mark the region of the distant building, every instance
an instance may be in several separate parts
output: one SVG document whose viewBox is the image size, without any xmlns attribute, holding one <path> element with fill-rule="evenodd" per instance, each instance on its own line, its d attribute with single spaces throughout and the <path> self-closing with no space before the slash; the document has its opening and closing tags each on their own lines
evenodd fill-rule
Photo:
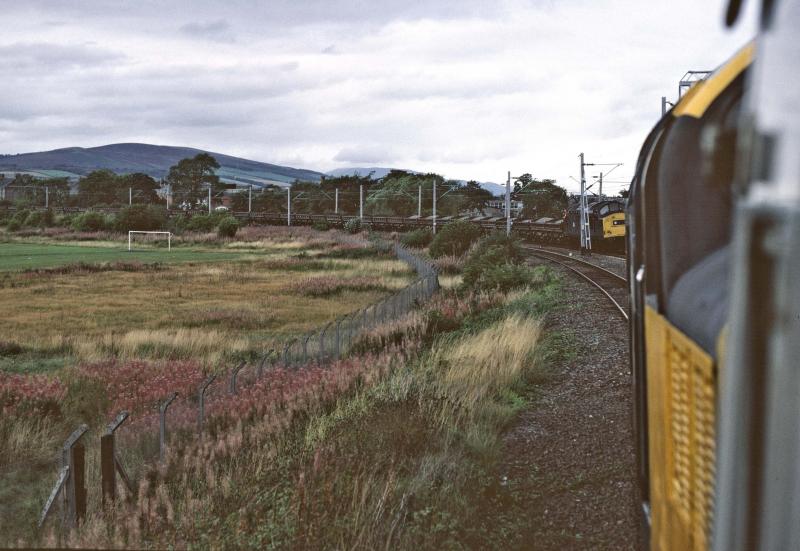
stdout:
<svg viewBox="0 0 800 551">
<path fill-rule="evenodd" d="M 505 216 L 505 199 L 499 199 L 485 202 L 485 211 L 487 215 L 500 216 Z M 512 200 L 510 203 L 511 217 L 517 217 L 521 214 L 523 207 L 522 201 Z"/>
</svg>

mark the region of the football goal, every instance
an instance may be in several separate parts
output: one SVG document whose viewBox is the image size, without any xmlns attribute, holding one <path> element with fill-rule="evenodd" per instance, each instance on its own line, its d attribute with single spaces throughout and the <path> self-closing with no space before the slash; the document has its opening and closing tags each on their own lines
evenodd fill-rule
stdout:
<svg viewBox="0 0 800 551">
<path fill-rule="evenodd" d="M 171 232 L 163 231 L 140 231 L 130 230 L 128 233 L 128 252 L 132 252 L 132 243 L 134 235 L 137 234 L 152 235 L 156 238 L 163 235 L 167 235 L 168 249 L 171 252 Z"/>
</svg>

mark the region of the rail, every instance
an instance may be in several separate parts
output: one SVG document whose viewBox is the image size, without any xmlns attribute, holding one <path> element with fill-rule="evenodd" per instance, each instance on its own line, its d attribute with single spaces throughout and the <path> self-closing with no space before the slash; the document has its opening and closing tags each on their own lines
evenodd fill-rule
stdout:
<svg viewBox="0 0 800 551">
<path fill-rule="evenodd" d="M 557 264 L 571 271 L 598 289 L 612 304 L 624 319 L 628 320 L 629 316 L 625 308 L 612 296 L 607 287 L 597 280 L 604 278 L 613 282 L 617 288 L 627 288 L 627 279 L 600 266 L 583 260 L 551 251 L 526 249 L 529 255 L 541 258 Z M 583 267 L 596 272 L 595 277 L 592 277 L 584 271 L 568 264 L 569 261 Z M 558 260 L 559 256 L 564 260 Z M 599 279 L 597 273 L 601 276 Z"/>
</svg>

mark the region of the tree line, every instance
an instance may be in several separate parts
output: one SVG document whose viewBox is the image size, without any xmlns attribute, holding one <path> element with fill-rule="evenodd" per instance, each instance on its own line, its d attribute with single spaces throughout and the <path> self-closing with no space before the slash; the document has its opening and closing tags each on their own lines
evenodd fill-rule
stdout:
<svg viewBox="0 0 800 551">
<path fill-rule="evenodd" d="M 495 198 L 476 181 L 448 180 L 435 173 L 423 174 L 393 169 L 383 178 L 373 180 L 372 175 L 349 175 L 323 178 L 321 182 L 296 181 L 290 185 L 292 213 L 319 214 L 333 213 L 338 202 L 338 212 L 343 215 L 359 215 L 362 191 L 365 216 L 409 216 L 419 213 L 424 217 L 432 214 L 435 191 L 437 216 L 453 216 L 465 213 L 483 213 L 486 202 Z M 42 206 L 44 188 L 48 187 L 48 204 L 53 207 L 68 206 L 90 207 L 127 205 L 130 201 L 136 204 L 166 205 L 167 196 L 171 197 L 170 207 L 187 210 L 206 209 L 209 190 L 216 200 L 226 192 L 226 186 L 215 172 L 220 166 L 214 157 L 206 153 L 183 159 L 170 168 L 166 177 L 159 181 L 144 173 L 124 174 L 120 175 L 108 170 L 95 170 L 79 180 L 76 194 L 71 194 L 67 178 L 39 179 L 27 174 L 17 174 L 10 186 L 18 188 L 13 195 L 19 206 Z M 528 173 L 515 180 L 513 199 L 523 201 L 523 218 L 561 217 L 567 207 L 567 192 L 550 179 L 535 179 Z M 276 186 L 253 187 L 252 192 L 240 189 L 228 193 L 232 210 L 286 214 L 287 190 Z"/>
</svg>

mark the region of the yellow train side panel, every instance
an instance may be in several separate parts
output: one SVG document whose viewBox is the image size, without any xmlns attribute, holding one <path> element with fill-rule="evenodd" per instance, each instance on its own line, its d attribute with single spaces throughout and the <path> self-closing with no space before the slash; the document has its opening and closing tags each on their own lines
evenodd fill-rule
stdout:
<svg viewBox="0 0 800 551">
<path fill-rule="evenodd" d="M 625 212 L 617 212 L 619 213 L 614 213 L 607 216 L 602 219 L 603 231 L 603 238 L 621 237 L 625 236 Z"/>
<path fill-rule="evenodd" d="M 654 310 L 647 306 L 645 314 L 645 328 L 647 348 L 648 421 L 649 429 L 652 523 L 651 549 L 656 550 L 702 550 L 707 548 L 713 509 L 716 373 L 713 359 L 695 343 Z"/>
</svg>

